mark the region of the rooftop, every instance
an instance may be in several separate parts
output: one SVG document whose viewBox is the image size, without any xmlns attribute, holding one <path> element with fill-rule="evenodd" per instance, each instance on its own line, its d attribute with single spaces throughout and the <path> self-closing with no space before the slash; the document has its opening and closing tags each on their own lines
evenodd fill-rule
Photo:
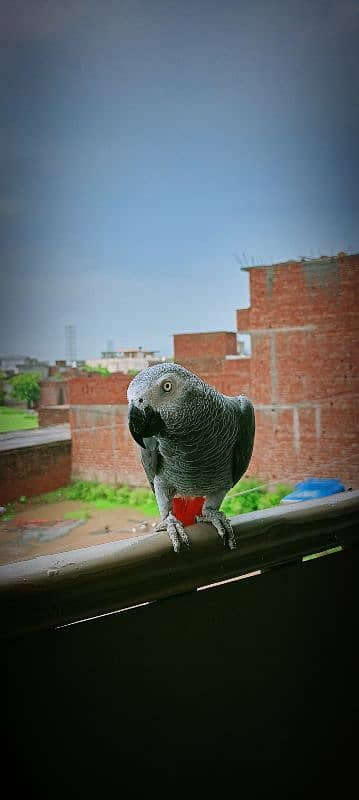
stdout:
<svg viewBox="0 0 359 800">
<path fill-rule="evenodd" d="M 242 267 L 242 271 L 248 271 L 254 269 L 263 269 L 275 267 L 287 266 L 290 264 L 317 264 L 322 265 L 327 263 L 330 264 L 334 264 L 338 258 L 349 257 L 358 257 L 359 254 L 349 254 L 342 251 L 337 254 L 332 256 L 322 255 L 316 258 L 310 257 L 303 257 L 299 259 L 291 259 L 281 262 L 275 262 L 271 264 L 255 264 Z"/>
<path fill-rule="evenodd" d="M 148 350 L 141 347 L 120 347 L 115 351 L 118 353 L 128 354 L 129 353 L 134 354 L 134 353 L 146 355 L 153 355 L 160 351 Z"/>
</svg>

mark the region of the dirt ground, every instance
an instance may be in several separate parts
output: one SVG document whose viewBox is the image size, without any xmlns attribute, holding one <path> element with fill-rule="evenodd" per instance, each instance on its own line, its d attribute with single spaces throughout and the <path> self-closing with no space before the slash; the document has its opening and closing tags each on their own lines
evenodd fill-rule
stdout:
<svg viewBox="0 0 359 800">
<path fill-rule="evenodd" d="M 21 510 L 10 520 L 0 520 L 0 565 L 30 559 L 40 555 L 57 553 L 123 539 L 131 538 L 152 532 L 159 518 L 149 517 L 137 509 L 119 508 L 108 510 L 100 510 L 90 507 L 91 518 L 85 520 L 71 519 L 64 520 L 64 514 L 73 514 L 83 508 L 83 504 L 76 501 L 61 501 L 51 504 L 37 504 Z"/>
</svg>

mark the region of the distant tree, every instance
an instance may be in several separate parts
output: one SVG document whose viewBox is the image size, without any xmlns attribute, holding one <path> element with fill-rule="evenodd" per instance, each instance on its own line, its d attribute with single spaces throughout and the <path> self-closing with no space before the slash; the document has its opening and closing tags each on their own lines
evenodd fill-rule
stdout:
<svg viewBox="0 0 359 800">
<path fill-rule="evenodd" d="M 91 366 L 87 364 L 86 364 L 81 368 L 85 371 L 91 373 L 95 373 L 100 375 L 107 376 L 111 374 L 108 368 L 100 366 Z"/>
<path fill-rule="evenodd" d="M 27 408 L 32 408 L 39 398 L 40 396 L 40 389 L 41 373 L 22 373 L 17 375 L 16 375 L 11 378 L 12 394 L 15 398 L 27 402 Z"/>
</svg>

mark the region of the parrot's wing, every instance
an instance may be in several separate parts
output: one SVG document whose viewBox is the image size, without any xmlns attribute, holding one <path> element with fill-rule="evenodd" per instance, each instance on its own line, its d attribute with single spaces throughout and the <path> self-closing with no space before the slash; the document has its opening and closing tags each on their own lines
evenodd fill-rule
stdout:
<svg viewBox="0 0 359 800">
<path fill-rule="evenodd" d="M 158 442 L 156 436 L 144 438 L 145 448 L 141 448 L 141 461 L 152 489 L 154 492 L 154 479 L 156 474 L 160 456 L 158 448 Z"/>
<path fill-rule="evenodd" d="M 241 395 L 234 399 L 238 405 L 239 419 L 239 433 L 234 446 L 233 455 L 233 465 L 232 469 L 233 475 L 233 485 L 235 485 L 247 470 L 251 457 L 253 448 L 255 432 L 255 422 L 254 409 L 250 400 L 245 395 Z"/>
</svg>

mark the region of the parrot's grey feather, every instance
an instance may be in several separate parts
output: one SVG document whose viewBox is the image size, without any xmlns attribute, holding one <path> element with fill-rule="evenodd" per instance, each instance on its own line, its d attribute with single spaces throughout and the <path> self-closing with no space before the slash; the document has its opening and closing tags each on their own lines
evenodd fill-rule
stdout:
<svg viewBox="0 0 359 800">
<path fill-rule="evenodd" d="M 144 439 L 145 447 L 140 449 L 141 457 L 141 461 L 149 482 L 153 491 L 154 491 L 154 479 L 159 465 L 160 457 L 157 438 L 153 436 Z"/>
<path fill-rule="evenodd" d="M 240 412 L 239 436 L 234 446 L 233 455 L 233 485 L 238 482 L 247 469 L 251 458 L 253 448 L 255 432 L 255 419 L 253 405 L 244 394 L 235 399 L 239 402 Z"/>
</svg>

